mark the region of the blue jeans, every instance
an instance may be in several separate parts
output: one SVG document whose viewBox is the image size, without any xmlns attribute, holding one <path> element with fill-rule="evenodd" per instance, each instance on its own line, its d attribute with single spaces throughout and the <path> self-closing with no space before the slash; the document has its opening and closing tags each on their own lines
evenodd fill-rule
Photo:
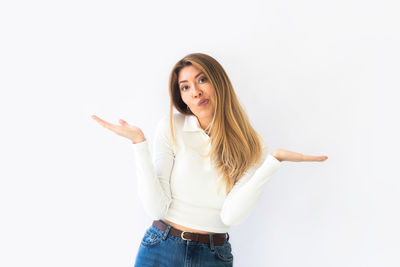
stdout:
<svg viewBox="0 0 400 267">
<path fill-rule="evenodd" d="M 193 241 L 185 240 L 179 237 L 169 234 L 171 226 L 161 220 L 160 221 L 169 226 L 163 231 L 152 225 L 147 229 L 142 239 L 135 261 L 135 267 L 149 266 L 154 267 L 208 267 L 233 266 L 233 256 L 231 252 L 231 245 L 229 242 L 229 234 L 223 245 L 215 246 L 211 238 L 210 244 Z"/>
</svg>

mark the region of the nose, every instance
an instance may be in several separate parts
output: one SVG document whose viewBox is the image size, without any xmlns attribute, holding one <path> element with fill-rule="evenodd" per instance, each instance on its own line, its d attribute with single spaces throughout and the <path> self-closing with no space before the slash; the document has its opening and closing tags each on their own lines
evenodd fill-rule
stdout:
<svg viewBox="0 0 400 267">
<path fill-rule="evenodd" d="M 200 89 L 199 90 L 195 84 L 193 87 L 193 89 L 192 93 L 193 97 L 197 97 L 196 96 L 198 97 L 202 95 L 202 91 Z"/>
</svg>

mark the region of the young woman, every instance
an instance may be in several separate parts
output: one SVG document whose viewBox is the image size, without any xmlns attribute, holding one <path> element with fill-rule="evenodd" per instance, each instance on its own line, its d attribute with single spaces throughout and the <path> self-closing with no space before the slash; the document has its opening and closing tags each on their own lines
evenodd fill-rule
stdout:
<svg viewBox="0 0 400 267">
<path fill-rule="evenodd" d="M 116 126 L 93 115 L 93 119 L 106 128 L 132 141 L 135 153 L 138 184 L 138 193 L 146 212 L 154 221 L 144 234 L 136 258 L 135 266 L 233 266 L 233 257 L 228 231 L 231 225 L 237 225 L 245 220 L 258 203 L 266 183 L 279 167 L 282 161 L 325 161 L 327 156 L 309 156 L 294 152 L 280 149 L 268 154 L 268 147 L 263 139 L 253 128 L 239 102 L 229 79 L 223 68 L 214 58 L 202 53 L 194 53 L 186 56 L 175 64 L 171 72 L 169 81 L 170 109 L 169 115 L 164 116 L 158 123 L 153 144 L 153 159 L 151 156 L 148 143 L 141 129 L 122 120 Z M 174 107 L 179 113 L 173 113 Z"/>
</svg>

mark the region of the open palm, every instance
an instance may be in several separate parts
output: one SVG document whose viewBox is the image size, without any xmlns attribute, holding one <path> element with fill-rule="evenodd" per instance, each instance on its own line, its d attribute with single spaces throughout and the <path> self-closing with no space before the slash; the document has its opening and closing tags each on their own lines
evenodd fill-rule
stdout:
<svg viewBox="0 0 400 267">
<path fill-rule="evenodd" d="M 279 160 L 282 161 L 291 161 L 295 162 L 310 161 L 317 161 L 321 162 L 326 160 L 329 157 L 325 156 L 321 156 L 303 155 L 303 154 L 287 150 L 279 149 L 275 151 L 274 150 L 273 156 Z"/>
<path fill-rule="evenodd" d="M 95 115 L 90 116 L 95 120 L 102 126 L 110 130 L 119 135 L 129 139 L 135 144 L 146 140 L 144 135 L 142 131 L 139 127 L 132 125 L 129 124 L 125 121 L 121 119 L 120 118 L 119 123 L 122 125 L 116 125 L 101 119 Z"/>
</svg>

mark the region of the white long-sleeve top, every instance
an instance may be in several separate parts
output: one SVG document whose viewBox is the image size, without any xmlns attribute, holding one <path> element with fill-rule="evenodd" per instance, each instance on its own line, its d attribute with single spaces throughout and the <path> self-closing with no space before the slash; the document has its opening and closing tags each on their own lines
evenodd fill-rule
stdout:
<svg viewBox="0 0 400 267">
<path fill-rule="evenodd" d="M 221 191 L 217 191 L 218 183 L 221 178 L 211 163 L 210 158 L 202 157 L 208 153 L 210 148 L 209 137 L 201 127 L 196 116 L 174 113 L 173 124 L 177 147 L 173 146 L 169 125 L 169 116 L 165 115 L 159 122 L 154 135 L 153 150 L 153 157 L 151 157 L 148 141 L 133 144 L 136 161 L 137 187 L 139 196 L 146 212 L 152 219 L 156 220 L 164 218 L 178 224 L 194 229 L 219 233 L 228 232 L 230 226 L 239 224 L 244 221 L 256 206 L 262 194 L 266 183 L 282 163 L 267 152 L 267 146 L 263 144 L 263 157 L 261 163 L 248 169 L 243 176 L 234 186 L 229 194 L 225 195 L 225 185 L 221 186 Z"/>
</svg>

